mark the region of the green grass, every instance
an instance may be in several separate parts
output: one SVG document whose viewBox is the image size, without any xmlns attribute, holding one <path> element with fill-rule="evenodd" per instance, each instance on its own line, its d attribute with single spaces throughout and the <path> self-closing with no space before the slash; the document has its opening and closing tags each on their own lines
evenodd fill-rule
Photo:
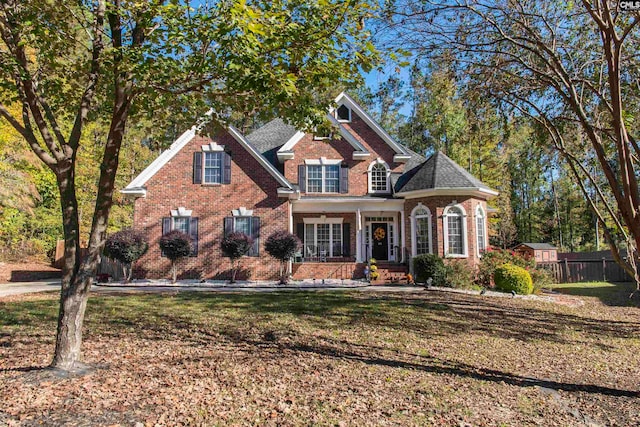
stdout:
<svg viewBox="0 0 640 427">
<path fill-rule="evenodd" d="M 573 408 L 602 424 L 639 425 L 640 415 L 627 409 L 637 401 L 638 352 L 638 307 L 609 307 L 591 298 L 584 307 L 573 308 L 542 302 L 417 290 L 410 294 L 350 292 L 295 292 L 248 294 L 195 293 L 107 295 L 100 294 L 90 297 L 85 320 L 84 361 L 98 368 L 85 377 L 62 380 L 41 369 L 50 361 L 58 307 L 55 294 L 42 294 L 0 300 L 0 402 L 0 424 L 26 420 L 35 425 L 190 424 L 217 425 L 363 425 L 574 425 Z"/>
<path fill-rule="evenodd" d="M 630 294 L 636 289 L 634 284 L 629 282 L 618 283 L 602 282 L 582 282 L 580 283 L 574 283 L 556 284 L 551 287 L 552 290 L 565 294 L 571 295 L 593 297 L 599 298 L 604 303 L 610 305 L 637 306 L 638 295 L 632 300 L 629 299 Z"/>
</svg>

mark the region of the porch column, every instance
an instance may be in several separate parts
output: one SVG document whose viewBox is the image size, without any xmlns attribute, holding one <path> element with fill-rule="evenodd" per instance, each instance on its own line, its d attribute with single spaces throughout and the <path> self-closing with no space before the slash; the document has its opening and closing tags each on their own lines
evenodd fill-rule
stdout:
<svg viewBox="0 0 640 427">
<path fill-rule="evenodd" d="M 293 215 L 293 210 L 292 201 L 288 199 L 288 223 L 289 233 L 294 234 Z M 290 275 L 292 274 L 292 259 L 288 259 L 290 260 L 287 263 L 287 274 Z"/>
<path fill-rule="evenodd" d="M 359 208 L 356 211 L 356 262 L 362 262 L 362 247 L 361 249 L 362 243 L 362 225 L 361 212 Z"/>
<path fill-rule="evenodd" d="M 405 258 L 406 248 L 406 238 L 405 240 L 406 235 L 405 214 L 404 210 L 400 210 L 400 218 L 401 225 L 400 225 L 401 247 L 401 253 L 400 262 L 406 262 Z"/>
</svg>

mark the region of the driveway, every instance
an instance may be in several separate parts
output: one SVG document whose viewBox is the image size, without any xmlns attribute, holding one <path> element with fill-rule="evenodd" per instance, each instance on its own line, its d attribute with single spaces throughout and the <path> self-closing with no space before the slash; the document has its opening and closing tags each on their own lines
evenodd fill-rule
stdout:
<svg viewBox="0 0 640 427">
<path fill-rule="evenodd" d="M 0 284 L 0 297 L 46 291 L 59 291 L 61 283 L 59 279 L 46 280 L 29 282 L 16 282 Z"/>
</svg>

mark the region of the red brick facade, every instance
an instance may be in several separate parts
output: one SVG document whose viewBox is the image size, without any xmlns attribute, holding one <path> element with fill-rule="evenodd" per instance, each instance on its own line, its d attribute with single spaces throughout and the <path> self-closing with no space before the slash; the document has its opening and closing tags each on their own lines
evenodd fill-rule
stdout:
<svg viewBox="0 0 640 427">
<path fill-rule="evenodd" d="M 379 158 L 386 163 L 392 172 L 401 172 L 404 164 L 392 162 L 395 153 L 389 145 L 359 117 L 353 111 L 351 123 L 344 123 L 344 125 L 371 154 L 366 160 L 353 160 L 354 147 L 339 135 L 330 140 L 314 140 L 313 134 L 307 134 L 293 147 L 294 159 L 285 161 L 284 168 L 285 177 L 291 182 L 298 183 L 298 166 L 305 163 L 306 159 L 319 159 L 323 157 L 329 160 L 341 159 L 343 164 L 348 165 L 349 173 L 349 192 L 342 195 L 355 196 L 361 196 L 369 194 L 368 181 L 368 169 L 371 163 Z"/>
<path fill-rule="evenodd" d="M 339 159 L 349 167 L 349 188 L 346 194 L 317 194 L 310 197 L 303 193 L 289 198 L 278 195 L 278 188 L 283 186 L 249 150 L 227 131 L 212 140 L 231 156 L 231 176 L 229 184 L 193 184 L 193 155 L 213 141 L 204 136 L 196 136 L 145 182 L 146 196 L 135 200 L 134 226 L 146 232 L 150 245 L 149 252 L 137 263 L 137 275 L 152 278 L 169 277 L 170 261 L 161 256 L 158 243 L 163 231 L 162 220 L 181 207 L 191 212 L 191 217 L 198 218 L 198 255 L 182 260 L 179 265 L 179 276 L 185 278 L 212 279 L 226 279 L 229 275 L 229 260 L 221 255 L 220 243 L 224 233 L 224 217 L 232 217 L 232 211 L 242 207 L 252 211 L 252 216 L 260 218 L 259 257 L 242 257 L 240 278 L 275 279 L 278 273 L 277 263 L 264 252 L 264 241 L 273 231 L 292 229 L 293 233 L 299 234 L 305 218 L 342 218 L 342 224 L 348 224 L 349 255 L 323 263 L 295 263 L 292 272 L 295 278 L 334 278 L 361 277 L 367 255 L 365 248 L 365 217 L 391 217 L 396 225 L 393 247 L 397 241 L 396 262 L 411 257 L 412 240 L 411 211 L 420 203 L 429 208 L 432 216 L 432 251 L 444 257 L 444 225 L 442 216 L 445 208 L 454 201 L 466 211 L 467 262 L 474 264 L 478 262 L 476 232 L 476 209 L 480 204 L 486 213 L 486 201 L 468 196 L 442 196 L 408 199 L 401 203 L 389 195 L 395 202 L 367 199 L 363 197 L 369 194 L 368 170 L 371 162 L 379 158 L 394 172 L 403 172 L 404 164 L 392 162 L 396 152 L 361 118 L 352 111 L 352 122 L 343 124 L 371 154 L 366 160 L 353 160 L 354 149 L 345 139 L 316 140 L 308 133 L 293 147 L 294 159 L 283 161 L 284 177 L 293 184 L 298 183 L 298 167 L 306 160 Z M 312 212 L 296 210 L 300 203 L 311 200 L 316 196 L 353 199 L 344 211 L 333 201 L 320 202 Z M 361 210 L 359 222 L 357 212 Z"/>
<path fill-rule="evenodd" d="M 232 210 L 242 207 L 253 210 L 253 215 L 261 218 L 260 257 L 244 257 L 241 261 L 241 268 L 250 271 L 252 278 L 273 278 L 278 275 L 272 259 L 265 254 L 263 245 L 267 236 L 278 230 L 288 230 L 289 200 L 277 197 L 278 182 L 232 136 L 225 132 L 213 140 L 232 153 L 231 184 L 193 184 L 193 153 L 202 150 L 201 146 L 212 142 L 208 138 L 196 136 L 146 183 L 147 197 L 136 199 L 134 219 L 135 227 L 145 231 L 149 239 L 150 247 L 148 252 L 138 263 L 139 274 L 149 277 L 168 277 L 170 266 L 169 259 L 160 256 L 159 242 L 162 232 L 161 218 L 171 216 L 171 210 L 181 207 L 192 211 L 192 216 L 199 218 L 199 253 L 197 257 L 190 257 L 180 262 L 179 270 L 184 278 L 226 278 L 229 267 L 229 259 L 223 257 L 220 251 L 220 243 L 223 236 L 223 222 L 225 217 L 232 216 Z"/>
<path fill-rule="evenodd" d="M 437 196 L 433 197 L 410 199 L 405 201 L 405 226 L 407 231 L 405 243 L 407 248 L 411 249 L 411 213 L 419 203 L 428 208 L 431 214 L 432 253 L 435 253 L 441 257 L 445 257 L 444 232 L 444 227 L 445 223 L 443 215 L 447 206 L 453 205 L 462 207 L 466 214 L 465 220 L 466 226 L 467 259 L 470 264 L 475 265 L 479 262 L 476 223 L 476 215 L 477 207 L 480 206 L 485 213 L 485 227 L 487 226 L 486 215 L 486 201 L 466 196 Z"/>
</svg>

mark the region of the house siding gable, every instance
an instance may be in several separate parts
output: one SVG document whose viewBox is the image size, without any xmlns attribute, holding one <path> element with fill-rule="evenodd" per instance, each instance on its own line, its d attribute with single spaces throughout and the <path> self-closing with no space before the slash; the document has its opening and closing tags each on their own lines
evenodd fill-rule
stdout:
<svg viewBox="0 0 640 427">
<path fill-rule="evenodd" d="M 314 140 L 313 134 L 308 133 L 293 147 L 294 159 L 285 161 L 284 168 L 285 177 L 291 182 L 298 183 L 298 166 L 304 164 L 305 159 L 318 159 L 322 157 L 329 159 L 342 159 L 349 169 L 349 191 L 335 196 L 362 196 L 368 194 L 368 169 L 371 162 L 379 158 L 385 162 L 391 168 L 391 172 L 402 172 L 403 164 L 393 162 L 395 151 L 370 127 L 356 113 L 352 111 L 351 123 L 342 123 L 371 154 L 366 160 L 353 160 L 354 147 L 338 134 L 336 138 L 331 140 Z"/>
<path fill-rule="evenodd" d="M 202 146 L 211 143 L 212 139 L 204 136 L 196 136 L 146 183 L 147 197 L 135 199 L 134 226 L 145 232 L 149 240 L 149 251 L 137 264 L 137 275 L 154 278 L 169 276 L 170 261 L 160 256 L 159 241 L 162 234 L 161 219 L 170 215 L 170 211 L 182 206 L 192 211 L 192 217 L 199 217 L 199 256 L 181 260 L 179 270 L 184 278 L 224 279 L 229 269 L 229 260 L 223 257 L 219 246 L 223 235 L 223 218 L 232 215 L 232 210 L 243 206 L 253 211 L 253 216 L 260 217 L 261 225 L 260 253 L 263 254 L 263 245 L 266 237 L 278 230 L 288 230 L 288 200 L 279 198 L 276 191 L 280 185 L 272 175 L 241 145 L 226 131 L 212 138 L 217 144 L 225 146 L 225 150 L 231 154 L 231 178 L 229 184 L 193 184 L 193 153 L 200 151 Z M 241 268 L 251 270 L 254 276 L 269 277 L 273 275 L 270 266 L 259 258 L 245 256 L 241 261 Z"/>
</svg>

